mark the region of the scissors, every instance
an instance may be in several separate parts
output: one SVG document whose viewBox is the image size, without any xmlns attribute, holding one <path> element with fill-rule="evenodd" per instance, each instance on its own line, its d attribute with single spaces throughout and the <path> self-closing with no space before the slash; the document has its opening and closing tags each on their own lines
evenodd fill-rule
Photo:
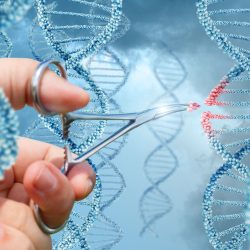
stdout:
<svg viewBox="0 0 250 250">
<path fill-rule="evenodd" d="M 43 75 L 50 65 L 55 65 L 63 78 L 67 79 L 67 74 L 65 68 L 59 61 L 52 60 L 48 60 L 39 64 L 34 73 L 31 86 L 31 90 L 35 109 L 42 115 L 48 115 L 52 116 L 57 115 L 61 115 L 62 125 L 63 139 L 67 140 L 69 135 L 69 130 L 72 123 L 78 120 L 97 120 L 128 121 L 128 124 L 124 126 L 110 136 L 88 150 L 81 155 L 74 159 L 69 147 L 70 146 L 65 145 L 65 162 L 61 169 L 62 173 L 66 175 L 77 164 L 82 163 L 100 150 L 127 133 L 136 128 L 146 123 L 174 113 L 185 111 L 198 108 L 199 105 L 194 103 L 188 104 L 173 104 L 165 105 L 135 113 L 119 114 L 94 114 L 84 113 L 78 114 L 74 112 L 62 114 L 52 112 L 46 109 L 41 101 L 39 93 L 40 93 L 40 86 Z M 34 213 L 38 224 L 43 232 L 47 234 L 53 234 L 58 232 L 65 226 L 66 222 L 61 226 L 57 228 L 49 228 L 42 220 L 39 208 L 36 203 L 34 206 Z"/>
</svg>

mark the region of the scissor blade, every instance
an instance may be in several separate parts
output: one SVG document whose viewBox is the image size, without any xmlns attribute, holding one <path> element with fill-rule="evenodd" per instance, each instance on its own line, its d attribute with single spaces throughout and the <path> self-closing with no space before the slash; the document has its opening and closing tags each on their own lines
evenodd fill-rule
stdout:
<svg viewBox="0 0 250 250">
<path fill-rule="evenodd" d="M 154 115 L 154 120 L 157 119 L 164 117 L 164 116 L 179 112 L 186 111 L 189 106 L 188 104 L 177 104 L 175 105 L 166 105 L 156 108 L 155 113 L 156 111 L 155 117 Z"/>
<path fill-rule="evenodd" d="M 170 114 L 178 112 L 186 111 L 189 105 L 187 104 L 172 104 L 170 105 L 164 105 L 150 109 L 141 113 L 138 116 L 136 120 L 136 122 L 138 125 L 138 126 L 150 121 L 152 121 L 163 117 Z"/>
<path fill-rule="evenodd" d="M 107 138 L 95 146 L 91 148 L 73 161 L 69 162 L 70 166 L 74 166 L 75 164 L 80 163 L 84 161 L 103 148 L 125 134 L 134 129 L 142 125 L 147 122 L 158 119 L 164 116 L 174 113 L 178 112 L 187 111 L 189 106 L 191 105 L 187 104 L 172 104 L 170 105 L 165 105 L 148 110 L 142 112 L 137 114 L 132 114 L 130 118 L 132 118 L 129 123 L 125 126 L 121 128 L 112 135 Z M 124 114 L 124 116 L 128 116 L 129 118 L 128 114 Z"/>
</svg>

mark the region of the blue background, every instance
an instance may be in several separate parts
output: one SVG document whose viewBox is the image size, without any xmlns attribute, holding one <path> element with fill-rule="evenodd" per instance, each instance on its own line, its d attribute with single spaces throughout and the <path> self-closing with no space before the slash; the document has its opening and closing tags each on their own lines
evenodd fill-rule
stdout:
<svg viewBox="0 0 250 250">
<path fill-rule="evenodd" d="M 207 109 L 203 106 L 198 112 L 184 114 L 185 127 L 176 139 L 170 146 L 178 156 L 179 166 L 175 173 L 160 187 L 169 195 L 174 205 L 173 210 L 162 219 L 156 223 L 156 230 L 159 235 L 158 239 L 148 232 L 143 237 L 139 236 L 142 224 L 139 214 L 139 200 L 143 192 L 149 185 L 145 177 L 143 170 L 144 161 L 147 156 L 158 144 L 146 126 L 130 133 L 128 143 L 119 156 L 114 161 L 124 175 L 127 187 L 119 200 L 104 212 L 124 230 L 124 239 L 113 249 L 142 249 L 146 250 L 159 249 L 203 250 L 212 248 L 208 242 L 202 223 L 201 209 L 202 195 L 212 173 L 220 166 L 221 162 L 209 147 L 200 125 L 201 112 Z M 230 68 L 233 64 L 209 39 L 198 22 L 194 1 L 185 0 L 126 0 L 124 4 L 124 11 L 132 23 L 131 30 L 122 38 L 112 45 L 130 67 L 131 71 L 127 85 L 115 96 L 124 112 L 139 111 L 147 107 L 163 91 L 152 72 L 152 65 L 150 60 L 157 51 L 152 50 L 152 43 L 160 41 L 164 41 L 179 57 L 188 71 L 188 76 L 185 82 L 175 93 L 182 103 L 193 101 L 202 103 L 209 92 Z M 32 57 L 27 42 L 27 34 L 32 15 L 32 12 L 24 21 L 13 27 L 8 31 L 14 43 L 14 50 L 13 57 Z M 23 111 L 19 111 L 22 133 L 36 116 L 35 112 L 27 108 Z"/>
</svg>

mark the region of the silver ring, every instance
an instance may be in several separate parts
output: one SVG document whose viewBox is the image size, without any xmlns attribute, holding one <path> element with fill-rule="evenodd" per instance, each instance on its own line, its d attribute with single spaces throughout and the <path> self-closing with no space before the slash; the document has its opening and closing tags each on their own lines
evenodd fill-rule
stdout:
<svg viewBox="0 0 250 250">
<path fill-rule="evenodd" d="M 56 228 L 51 228 L 46 225 L 43 221 L 41 217 L 40 210 L 40 209 L 37 204 L 33 204 L 33 209 L 35 217 L 36 220 L 38 225 L 42 231 L 43 233 L 44 231 L 44 233 L 49 235 L 54 234 L 62 230 L 65 226 L 67 222 L 66 220 L 61 226 L 60 226 Z"/>
<path fill-rule="evenodd" d="M 40 114 L 47 115 L 54 115 L 57 113 L 52 112 L 45 108 L 45 107 L 41 101 L 40 96 L 40 86 L 41 80 L 44 74 L 44 73 L 48 68 L 50 64 L 54 64 L 58 69 L 60 71 L 61 77 L 67 79 L 67 74 L 65 69 L 59 61 L 52 60 L 48 60 L 39 64 L 35 71 L 34 75 L 33 76 L 31 86 L 31 90 L 33 101 L 34 107 Z"/>
<path fill-rule="evenodd" d="M 57 114 L 46 109 L 44 105 L 42 103 L 40 97 L 40 86 L 41 80 L 45 71 L 47 70 L 50 64 L 54 64 L 58 69 L 60 73 L 63 78 L 67 79 L 67 74 L 65 69 L 59 61 L 51 60 L 47 60 L 47 61 L 40 63 L 36 69 L 32 79 L 31 90 L 33 101 L 34 107 L 40 114 L 47 115 L 53 115 Z M 55 228 L 51 228 L 44 223 L 42 219 L 40 209 L 38 205 L 37 204 L 33 204 L 33 209 L 34 215 L 38 225 L 42 231 L 46 234 L 51 235 L 49 234 L 54 234 L 62 230 L 65 226 L 67 222 L 66 220 L 60 227 Z"/>
</svg>

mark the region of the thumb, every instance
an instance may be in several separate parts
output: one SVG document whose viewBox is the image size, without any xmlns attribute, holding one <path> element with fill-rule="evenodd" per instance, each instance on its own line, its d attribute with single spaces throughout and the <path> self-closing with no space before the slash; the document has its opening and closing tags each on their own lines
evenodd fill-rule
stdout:
<svg viewBox="0 0 250 250">
<path fill-rule="evenodd" d="M 34 163 L 29 166 L 25 174 L 23 183 L 27 193 L 34 202 L 38 204 L 41 212 L 41 216 L 45 224 L 52 228 L 56 228 L 62 225 L 69 216 L 73 206 L 75 197 L 73 189 L 68 180 L 60 171 L 60 170 L 50 163 L 44 161 L 40 161 Z"/>
</svg>

